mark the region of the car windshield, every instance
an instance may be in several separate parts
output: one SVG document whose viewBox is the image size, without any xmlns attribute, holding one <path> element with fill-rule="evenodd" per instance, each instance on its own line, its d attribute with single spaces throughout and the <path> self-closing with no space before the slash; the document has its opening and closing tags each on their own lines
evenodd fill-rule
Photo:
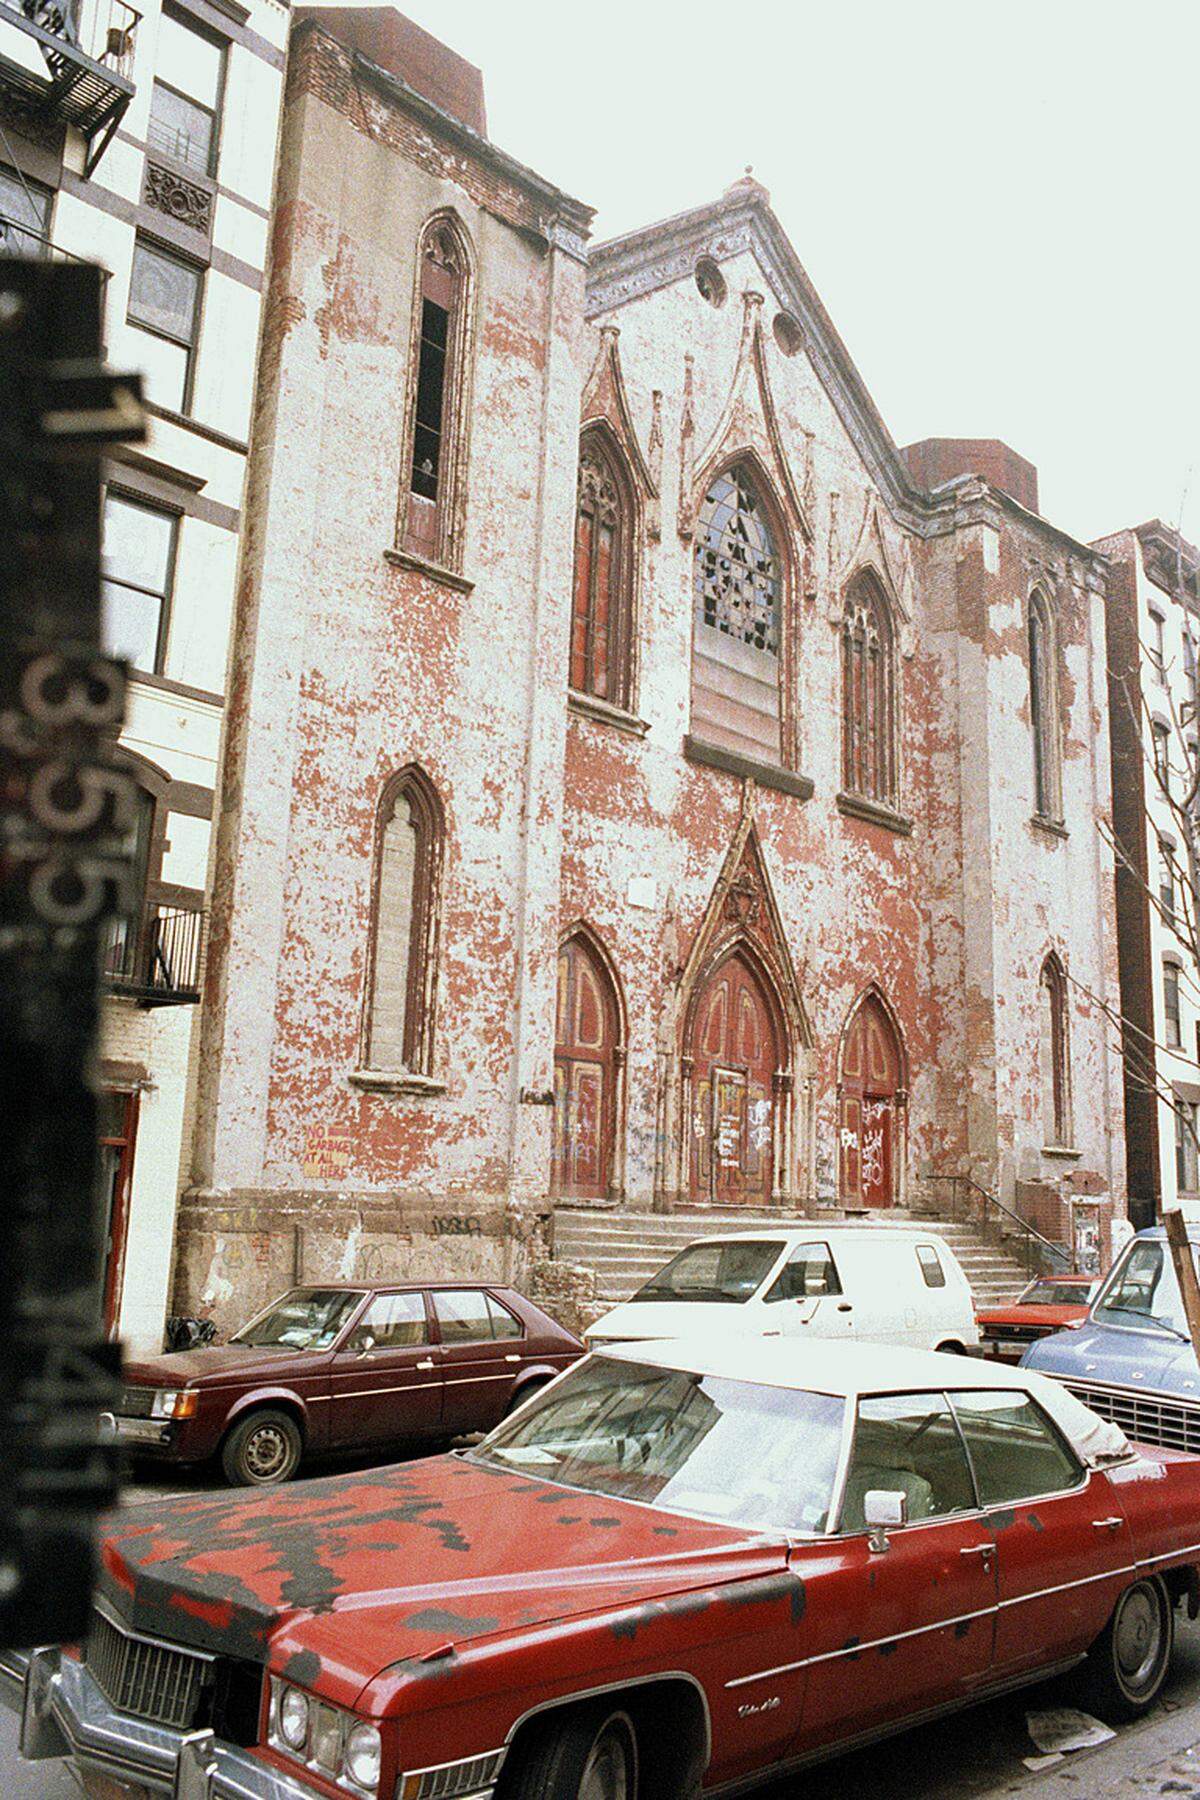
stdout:
<svg viewBox="0 0 1200 1800">
<path fill-rule="evenodd" d="M 1156 1240 L 1135 1240 L 1110 1275 L 1093 1308 L 1092 1316 L 1095 1321 L 1119 1324 L 1151 1324 L 1190 1342 L 1182 1298 L 1172 1259 L 1165 1244 Z M 1198 1248 L 1192 1245 L 1193 1262 L 1200 1260 Z"/>
<path fill-rule="evenodd" d="M 1020 1296 L 1020 1304 L 1063 1305 L 1086 1305 L 1090 1289 L 1086 1281 L 1073 1282 L 1062 1280 L 1040 1279 L 1032 1282 Z"/>
<path fill-rule="evenodd" d="M 230 1342 L 264 1348 L 315 1350 L 329 1348 L 363 1297 L 363 1292 L 338 1289 L 305 1288 L 294 1290 L 259 1314 L 231 1338 Z"/>
<path fill-rule="evenodd" d="M 759 1287 L 780 1256 L 783 1246 L 780 1241 L 731 1239 L 723 1241 L 698 1243 L 682 1251 L 632 1296 L 635 1301 L 707 1302 L 738 1303 L 748 1300 Z"/>
<path fill-rule="evenodd" d="M 588 1493 L 647 1503 L 664 1511 L 703 1516 L 730 1523 L 818 1534 L 826 1529 L 842 1438 L 845 1401 L 840 1397 L 664 1368 L 592 1355 L 467 1453 L 470 1460 L 527 1474 Z"/>
</svg>

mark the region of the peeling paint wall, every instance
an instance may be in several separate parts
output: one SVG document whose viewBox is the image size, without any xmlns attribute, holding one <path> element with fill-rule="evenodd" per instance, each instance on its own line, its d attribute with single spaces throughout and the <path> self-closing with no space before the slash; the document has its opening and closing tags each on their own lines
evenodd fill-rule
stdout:
<svg viewBox="0 0 1200 1800">
<path fill-rule="evenodd" d="M 684 268 L 588 305 L 578 207 L 567 232 L 545 185 L 355 72 L 349 54 L 309 23 L 293 41 L 229 714 L 193 1188 L 185 1200 L 178 1267 L 179 1303 L 209 1307 L 223 1326 L 295 1277 L 522 1273 L 549 1200 L 557 941 L 585 921 L 616 966 L 628 1019 L 622 1198 L 642 1208 L 679 1197 L 669 1166 L 684 972 L 738 832 L 751 813 L 771 917 L 797 998 L 794 1131 L 784 1151 L 783 1197 L 808 1211 L 838 1204 L 838 1058 L 856 1000 L 873 984 L 897 1023 L 908 1076 L 897 1198 L 945 1203 L 937 1178 L 964 1173 L 1019 1204 L 1021 1184 L 1075 1180 L 1123 1205 L 1120 1090 L 1098 1019 L 1073 995 L 1071 1041 L 1076 1140 L 1067 1159 L 1044 1156 L 1035 1039 L 1041 963 L 1055 946 L 1085 986 L 1116 984 L 1111 879 L 1093 823 L 1108 806 L 1102 598 L 1096 560 L 980 483 L 962 485 L 915 529 L 882 490 L 818 362 L 775 330 L 777 273 L 747 246 L 717 247 L 727 295 L 714 309 Z M 750 449 L 774 470 L 789 524 L 785 723 L 793 751 L 787 781 L 754 783 L 689 755 L 693 526 L 705 445 Z M 476 258 L 471 411 L 462 578 L 450 580 L 386 553 L 394 543 L 418 237 L 426 219 L 452 207 Z M 429 1079 L 379 1089 L 359 1073 L 376 803 L 390 775 L 416 761 L 437 787 L 446 815 L 435 1058 Z M 599 717 L 565 697 L 579 411 L 606 342 L 616 358 L 647 486 L 638 554 L 635 685 L 628 718 Z M 840 611 L 847 581 L 869 566 L 891 593 L 898 630 L 899 784 L 891 819 L 864 817 L 840 801 Z M 1051 569 L 1060 603 L 1066 836 L 1034 828 L 1023 614 L 1033 565 Z"/>
</svg>

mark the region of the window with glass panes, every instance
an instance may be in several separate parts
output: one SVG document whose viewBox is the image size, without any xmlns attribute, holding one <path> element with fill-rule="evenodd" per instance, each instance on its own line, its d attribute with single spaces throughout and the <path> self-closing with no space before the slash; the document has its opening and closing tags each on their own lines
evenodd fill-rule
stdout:
<svg viewBox="0 0 1200 1800">
<path fill-rule="evenodd" d="M 111 491 L 106 496 L 103 527 L 103 639 L 106 650 L 127 660 L 133 668 L 149 673 L 160 672 L 165 650 L 178 524 L 177 515 Z"/>
<path fill-rule="evenodd" d="M 1197 1105 L 1176 1096 L 1175 1101 L 1175 1140 L 1177 1188 L 1182 1192 L 1196 1192 L 1198 1184 L 1197 1161 Z"/>
<path fill-rule="evenodd" d="M 201 269 L 140 239 L 134 247 L 127 321 L 135 331 L 147 398 L 173 411 L 186 412 L 190 405 L 194 351 L 198 323 Z"/>
<path fill-rule="evenodd" d="M 50 191 L 11 170 L 0 168 L 0 256 L 44 256 L 47 252 L 48 223 L 52 196 Z"/>
<path fill-rule="evenodd" d="M 220 109 L 224 77 L 224 49 L 220 44 L 196 31 L 174 15 L 164 12 L 160 19 L 157 39 L 155 70 L 147 138 L 149 146 L 210 177 L 215 172 Z"/>
<path fill-rule="evenodd" d="M 1163 967 L 1164 1005 L 1166 1021 L 1167 1042 L 1170 1047 L 1178 1047 L 1182 1045 L 1180 1003 L 1179 970 L 1177 965 L 1167 962 Z"/>
</svg>

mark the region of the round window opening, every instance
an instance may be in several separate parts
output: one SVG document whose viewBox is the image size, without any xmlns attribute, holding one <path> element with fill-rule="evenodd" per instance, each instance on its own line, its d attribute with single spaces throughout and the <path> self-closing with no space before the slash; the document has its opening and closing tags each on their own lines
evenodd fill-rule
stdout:
<svg viewBox="0 0 1200 1800">
<path fill-rule="evenodd" d="M 773 333 L 778 346 L 784 355 L 791 357 L 800 353 L 804 347 L 804 337 L 802 329 L 793 316 L 785 312 L 780 312 L 775 315 L 773 323 Z"/>
<path fill-rule="evenodd" d="M 694 276 L 697 288 L 704 299 L 715 308 L 720 308 L 725 302 L 727 295 L 727 284 L 715 261 L 708 257 L 702 257 L 695 266 Z"/>
</svg>

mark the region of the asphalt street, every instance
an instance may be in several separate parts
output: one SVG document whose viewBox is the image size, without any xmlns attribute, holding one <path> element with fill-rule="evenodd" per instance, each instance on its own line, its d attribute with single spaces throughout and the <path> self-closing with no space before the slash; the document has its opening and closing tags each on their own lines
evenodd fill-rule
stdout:
<svg viewBox="0 0 1200 1800">
<path fill-rule="evenodd" d="M 1070 1676 L 967 1711 L 763 1788 L 764 1800 L 913 1800 L 1000 1800 L 1001 1795 L 1026 1794 L 1039 1800 L 1131 1800 L 1165 1793 L 1179 1800 L 1200 1800 L 1200 1624 L 1181 1621 L 1173 1676 L 1158 1707 L 1136 1726 L 1119 1728 L 1116 1740 L 1092 1750 L 1077 1752 L 1039 1773 L 1027 1770 L 1022 1759 L 1037 1753 L 1026 1728 L 1026 1713 L 1033 1707 L 1080 1704 Z M 0 1800 L 79 1800 L 79 1789 L 64 1764 L 23 1764 L 18 1754 L 16 1715 L 0 1707 Z M 174 1488 L 162 1479 L 128 1489 L 126 1502 L 151 1501 L 162 1505 L 179 1486 L 176 1476 Z M 207 1477 L 193 1485 L 211 1485 Z"/>
</svg>

